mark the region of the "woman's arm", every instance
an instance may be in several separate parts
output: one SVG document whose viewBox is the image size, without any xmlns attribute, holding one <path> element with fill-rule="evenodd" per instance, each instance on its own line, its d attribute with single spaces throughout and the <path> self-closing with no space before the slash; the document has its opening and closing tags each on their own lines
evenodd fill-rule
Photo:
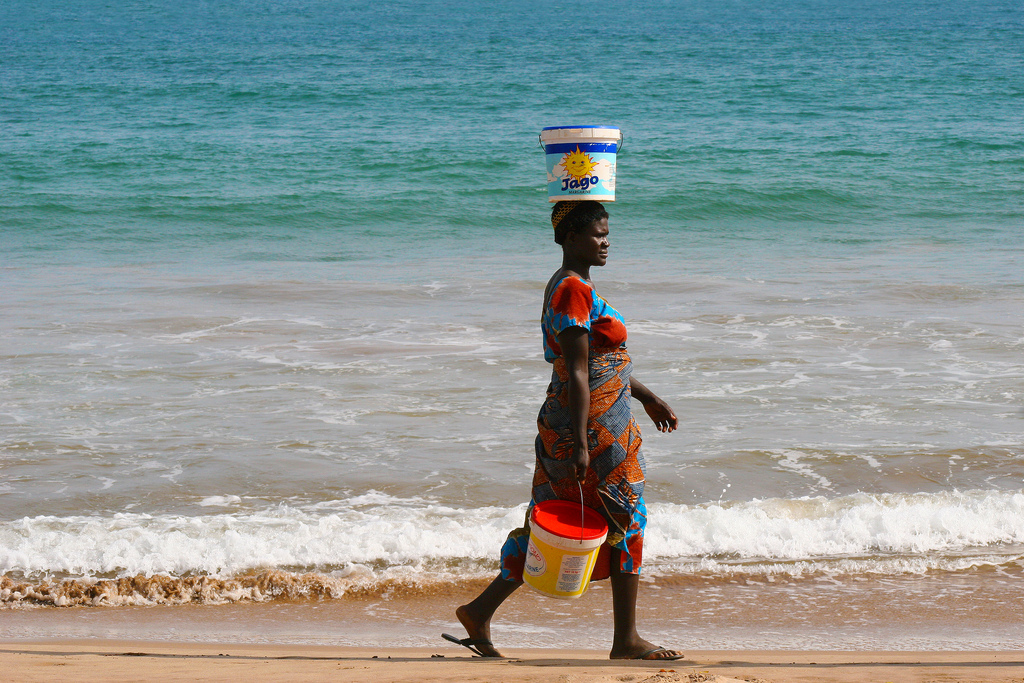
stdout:
<svg viewBox="0 0 1024 683">
<path fill-rule="evenodd" d="M 659 431 L 664 432 L 671 432 L 677 428 L 678 420 L 670 406 L 633 376 L 630 380 L 630 388 L 633 397 L 639 400 Z"/>
<path fill-rule="evenodd" d="M 589 453 L 587 428 L 590 404 L 589 373 L 589 339 L 587 330 L 580 327 L 569 327 L 559 333 L 557 337 L 568 372 L 568 399 L 573 437 L 573 455 L 572 460 L 578 481 L 584 481 L 589 465 Z"/>
</svg>

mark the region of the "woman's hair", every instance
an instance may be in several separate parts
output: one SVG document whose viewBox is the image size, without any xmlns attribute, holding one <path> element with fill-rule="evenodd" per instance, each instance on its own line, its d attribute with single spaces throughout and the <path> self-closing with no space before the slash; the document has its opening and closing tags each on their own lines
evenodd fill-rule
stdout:
<svg viewBox="0 0 1024 683">
<path fill-rule="evenodd" d="M 584 201 L 562 201 L 555 204 L 552 209 L 552 222 L 554 229 L 554 241 L 560 245 L 564 244 L 567 235 L 571 232 L 579 233 L 589 229 L 592 224 L 610 216 L 601 203 L 596 201 Z"/>
</svg>

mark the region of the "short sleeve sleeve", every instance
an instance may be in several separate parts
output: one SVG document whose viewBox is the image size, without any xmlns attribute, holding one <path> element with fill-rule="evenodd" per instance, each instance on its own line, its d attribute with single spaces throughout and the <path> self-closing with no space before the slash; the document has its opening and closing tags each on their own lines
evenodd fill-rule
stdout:
<svg viewBox="0 0 1024 683">
<path fill-rule="evenodd" d="M 593 288 L 587 283 L 576 277 L 567 277 L 560 282 L 552 293 L 546 317 L 550 332 L 555 335 L 571 327 L 579 327 L 589 331 L 591 327 L 591 314 L 594 298 Z"/>
</svg>

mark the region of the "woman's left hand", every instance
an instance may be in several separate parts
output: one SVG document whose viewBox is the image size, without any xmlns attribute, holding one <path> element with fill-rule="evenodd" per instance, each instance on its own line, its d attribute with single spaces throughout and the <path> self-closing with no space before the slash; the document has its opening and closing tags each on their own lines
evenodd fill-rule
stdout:
<svg viewBox="0 0 1024 683">
<path fill-rule="evenodd" d="M 678 425 L 677 417 L 669 405 L 649 389 L 635 377 L 630 377 L 630 386 L 633 397 L 639 400 L 659 431 L 664 432 L 674 431 Z"/>
<path fill-rule="evenodd" d="M 653 399 L 644 403 L 643 407 L 659 431 L 664 432 L 672 432 L 677 428 L 678 420 L 670 406 L 658 397 L 654 397 Z"/>
</svg>

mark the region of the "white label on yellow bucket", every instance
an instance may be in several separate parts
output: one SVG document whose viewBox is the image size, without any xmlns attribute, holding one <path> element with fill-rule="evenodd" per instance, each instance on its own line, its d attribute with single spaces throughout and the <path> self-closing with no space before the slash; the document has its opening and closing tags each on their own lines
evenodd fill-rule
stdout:
<svg viewBox="0 0 1024 683">
<path fill-rule="evenodd" d="M 547 566 L 546 561 L 543 555 L 536 546 L 531 538 L 528 544 L 526 559 L 524 570 L 526 574 L 536 577 L 541 576 L 546 570 Z"/>
<path fill-rule="evenodd" d="M 556 590 L 570 593 L 578 591 L 581 587 L 585 578 L 585 572 L 590 558 L 589 555 L 565 555 L 562 561 L 557 583 Z"/>
</svg>

